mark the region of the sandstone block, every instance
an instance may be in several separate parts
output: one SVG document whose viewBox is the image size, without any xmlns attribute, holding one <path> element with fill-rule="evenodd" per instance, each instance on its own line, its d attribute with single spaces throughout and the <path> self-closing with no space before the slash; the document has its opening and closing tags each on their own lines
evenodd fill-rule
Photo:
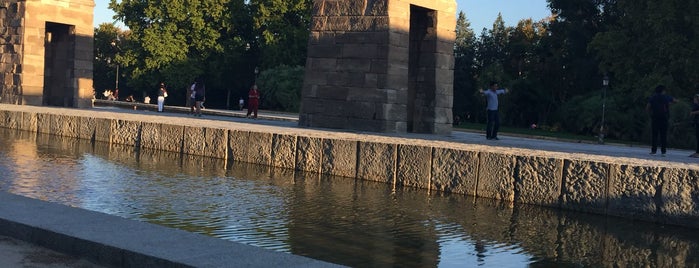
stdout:
<svg viewBox="0 0 699 268">
<path fill-rule="evenodd" d="M 359 163 L 357 173 L 357 178 L 385 183 L 394 184 L 396 175 L 395 171 L 397 154 L 397 150 L 396 145 L 390 144 L 371 142 L 363 142 L 359 142 Z"/>
<path fill-rule="evenodd" d="M 274 134 L 272 142 L 272 158 L 271 165 L 275 167 L 285 168 L 290 169 L 295 169 L 297 136 L 280 134 Z"/>
<path fill-rule="evenodd" d="M 574 160 L 565 160 L 563 171 L 562 207 L 568 209 L 589 212 L 604 213 L 605 211 L 608 195 L 607 196 L 609 164 L 588 161 Z"/>
<path fill-rule="evenodd" d="M 37 132 L 37 115 L 36 113 L 28 112 L 18 112 L 16 113 L 18 121 L 17 122 L 17 126 L 22 130 L 33 132 Z"/>
<path fill-rule="evenodd" d="M 699 218 L 699 170 L 693 169 L 666 169 L 658 174 L 657 180 L 662 180 L 660 199 L 661 203 L 659 212 L 663 222 L 675 224 L 679 224 L 692 227 L 699 227 L 699 223 L 696 218 Z"/>
<path fill-rule="evenodd" d="M 418 188 L 429 189 L 431 181 L 432 153 L 432 147 L 409 145 L 399 145 L 398 150 L 396 184 L 401 185 Z"/>
<path fill-rule="evenodd" d="M 323 144 L 321 172 L 324 174 L 329 174 L 337 176 L 349 177 L 353 178 L 356 177 L 357 155 L 357 141 L 345 140 L 323 139 Z"/>
<path fill-rule="evenodd" d="M 92 118 L 95 120 L 94 124 L 95 122 L 94 140 L 96 141 L 103 142 L 109 144 L 111 140 L 110 141 L 110 136 L 112 124 L 111 119 L 101 118 Z"/>
<path fill-rule="evenodd" d="M 302 171 L 307 171 L 317 173 L 321 171 L 322 142 L 322 138 L 307 137 L 303 137 L 299 136 L 297 139 L 296 152 L 296 169 Z"/>
<path fill-rule="evenodd" d="M 179 125 L 161 124 L 160 129 L 159 135 L 154 138 L 160 140 L 155 143 L 159 143 L 159 149 L 165 151 L 180 153 L 182 152 L 182 145 L 184 138 L 184 126 Z"/>
<path fill-rule="evenodd" d="M 247 154 L 248 156 L 247 162 L 267 166 L 271 165 L 272 153 L 272 142 L 273 134 L 271 133 L 250 132 L 248 142 L 245 146 L 249 146 Z"/>
<path fill-rule="evenodd" d="M 112 120 L 111 123 L 112 123 L 110 131 L 110 139 L 111 143 L 139 147 L 140 145 L 140 127 L 141 121 Z"/>
<path fill-rule="evenodd" d="M 95 137 L 96 123 L 96 119 L 92 117 L 80 117 L 79 119 L 80 123 L 77 130 L 78 132 L 78 138 L 91 141 L 94 141 Z"/>
<path fill-rule="evenodd" d="M 432 177 L 430 189 L 434 189 L 439 191 L 470 195 L 475 197 L 476 193 L 479 160 L 477 152 L 459 150 L 444 148 L 435 148 L 434 157 L 432 161 Z"/>
<path fill-rule="evenodd" d="M 204 139 L 203 150 L 200 155 L 213 158 L 220 159 L 226 159 L 228 154 L 228 130 L 216 128 L 205 128 L 205 134 Z"/>
<path fill-rule="evenodd" d="M 201 127 L 184 126 L 184 135 L 182 153 L 188 155 L 203 155 L 205 135 L 205 128 Z"/>
<path fill-rule="evenodd" d="M 248 142 L 250 134 L 248 131 L 229 130 L 229 143 L 228 148 L 229 146 L 230 152 L 228 158 L 236 162 L 248 162 Z"/>
<path fill-rule="evenodd" d="M 160 150 L 163 138 L 162 139 L 162 135 L 161 128 L 162 124 L 158 123 L 142 122 L 141 129 L 141 142 L 140 144 L 141 148 L 153 149 Z M 169 140 L 167 141 L 174 143 L 174 140 Z"/>
<path fill-rule="evenodd" d="M 634 219 L 640 219 L 654 221 L 658 207 L 655 198 L 663 182 L 661 177 L 662 169 L 655 167 L 632 166 L 624 165 L 610 165 L 610 175 L 608 195 L 608 203 L 607 214 L 626 217 Z"/>
<path fill-rule="evenodd" d="M 508 201 L 514 201 L 514 176 L 513 172 L 515 165 L 515 157 L 511 155 L 500 154 L 496 153 L 480 153 L 480 163 L 477 190 L 477 196 Z"/>
<path fill-rule="evenodd" d="M 559 198 L 561 194 L 563 159 L 546 158 L 530 156 L 520 156 L 516 158 L 518 171 L 515 180 L 515 202 L 539 205 L 553 207 L 559 207 Z"/>
</svg>

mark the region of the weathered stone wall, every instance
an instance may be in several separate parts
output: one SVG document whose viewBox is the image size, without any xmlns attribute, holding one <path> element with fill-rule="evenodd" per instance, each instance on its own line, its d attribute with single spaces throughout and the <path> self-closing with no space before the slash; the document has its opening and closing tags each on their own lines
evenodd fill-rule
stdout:
<svg viewBox="0 0 699 268">
<path fill-rule="evenodd" d="M 412 132 L 450 134 L 453 87 L 453 50 L 456 4 L 454 0 L 422 1 L 382 0 L 315 0 L 308 50 L 299 125 L 385 132 Z M 423 70 L 413 74 L 414 80 L 421 80 L 419 85 L 429 89 L 428 96 L 410 96 L 410 41 L 411 5 L 416 5 L 433 10 L 436 15 L 430 22 L 438 26 L 431 28 L 425 49 L 425 55 L 430 55 L 429 60 L 413 63 L 415 70 Z M 422 117 L 410 117 L 415 110 L 424 112 Z M 424 74 L 434 70 L 435 75 L 426 79 Z M 420 122 L 413 125 L 411 118 Z M 413 101 L 418 97 L 423 103 Z"/>
<path fill-rule="evenodd" d="M 425 141 L 417 144 L 407 139 L 393 143 L 377 142 L 373 140 L 351 139 L 232 129 L 221 127 L 188 126 L 87 116 L 7 110 L 0 110 L 0 127 L 66 136 L 113 144 L 129 145 L 140 150 L 161 150 L 187 155 L 200 155 L 231 161 L 244 162 L 387 183 L 396 186 L 413 187 L 551 207 L 680 225 L 699 228 L 699 167 L 649 166 L 645 165 L 610 163 L 603 160 L 549 157 L 543 152 L 539 155 L 535 152 L 512 153 L 471 150 L 461 144 Z"/>
<path fill-rule="evenodd" d="M 0 0 L 0 103 L 8 103 L 17 104 L 21 93 L 21 80 L 22 64 L 21 66 L 22 53 L 23 25 L 24 21 L 22 17 L 25 6 L 25 2 L 16 0 Z"/>
<path fill-rule="evenodd" d="M 93 94 L 92 84 L 93 40 L 93 18 L 94 0 L 38 0 L 34 1 L 0 0 L 0 54 L 0 95 L 2 103 L 37 105 L 53 102 L 75 107 L 90 107 Z M 59 87 L 59 97 L 68 99 L 58 101 L 45 99 L 46 82 L 46 66 L 47 58 L 46 51 L 51 38 L 47 34 L 47 23 L 58 25 L 65 28 L 66 36 L 61 48 L 68 52 L 58 55 L 68 63 L 54 67 L 50 74 L 59 78 L 63 85 Z"/>
</svg>

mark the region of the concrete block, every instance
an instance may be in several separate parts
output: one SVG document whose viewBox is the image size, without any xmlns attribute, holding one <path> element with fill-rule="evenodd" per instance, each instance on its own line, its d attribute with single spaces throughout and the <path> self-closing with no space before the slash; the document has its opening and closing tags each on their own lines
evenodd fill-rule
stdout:
<svg viewBox="0 0 699 268">
<path fill-rule="evenodd" d="M 357 141 L 329 139 L 323 139 L 322 163 L 321 170 L 322 174 L 328 174 L 338 176 L 356 178 L 357 156 Z"/>
<path fill-rule="evenodd" d="M 678 224 L 695 228 L 699 227 L 699 223 L 696 218 L 699 218 L 699 170 L 695 169 L 663 169 L 655 179 L 663 182 L 661 186 L 659 215 L 660 214 L 662 222 L 673 224 Z"/>
<path fill-rule="evenodd" d="M 558 207 L 561 193 L 562 178 L 563 160 L 559 159 L 530 156 L 519 156 L 516 158 L 517 164 L 517 171 L 515 175 L 515 202 L 539 205 L 553 207 Z"/>
<path fill-rule="evenodd" d="M 317 173 L 321 171 L 322 151 L 322 138 L 308 137 L 297 137 L 296 154 L 296 169 L 302 171 L 307 171 Z"/>
<path fill-rule="evenodd" d="M 397 146 L 393 144 L 359 141 L 359 161 L 357 173 L 357 178 L 362 179 L 386 183 L 393 185 L 395 184 L 396 170 Z"/>
<path fill-rule="evenodd" d="M 112 123 L 110 131 L 110 140 L 112 144 L 117 144 L 140 147 L 140 129 L 141 121 L 112 120 L 111 123 Z"/>
<path fill-rule="evenodd" d="M 431 179 L 432 157 L 433 156 L 432 147 L 425 146 L 407 145 L 400 144 L 402 145 L 398 145 L 398 152 L 396 176 L 396 184 L 412 187 L 427 189 L 430 187 Z"/>
<path fill-rule="evenodd" d="M 480 162 L 478 180 L 477 190 L 476 192 L 478 197 L 483 197 L 508 201 L 514 201 L 514 185 L 515 183 L 513 171 L 515 166 L 515 157 L 511 155 L 484 152 L 480 154 Z"/>
<path fill-rule="evenodd" d="M 297 136 L 293 135 L 278 134 L 274 134 L 272 142 L 272 158 L 271 165 L 275 167 L 285 168 L 290 169 L 295 169 L 296 157 L 296 152 Z"/>
<path fill-rule="evenodd" d="M 4 123 L 4 127 L 12 129 L 20 129 L 20 125 L 22 120 L 23 114 L 22 112 L 12 111 L 5 111 L 4 114 L 5 114 Z"/>
<path fill-rule="evenodd" d="M 248 141 L 250 134 L 248 131 L 229 130 L 229 148 L 230 152 L 228 158 L 236 162 L 248 162 Z"/>
<path fill-rule="evenodd" d="M 562 200 L 561 207 L 573 210 L 605 214 L 608 194 L 608 183 L 609 165 L 605 163 L 577 160 L 566 160 L 564 164 L 563 175 Z"/>
<path fill-rule="evenodd" d="M 250 132 L 247 145 L 249 147 L 247 152 L 248 158 L 246 162 L 261 165 L 271 165 L 272 153 L 272 141 L 273 133 Z"/>
<path fill-rule="evenodd" d="M 443 148 L 435 148 L 434 156 L 432 162 L 432 178 L 430 184 L 430 189 L 447 192 L 476 196 L 476 190 L 478 173 L 479 157 L 478 152 Z"/>
<path fill-rule="evenodd" d="M 182 153 L 188 155 L 204 155 L 204 147 L 205 135 L 206 135 L 204 127 L 200 127 L 184 126 L 184 129 Z"/>
<path fill-rule="evenodd" d="M 95 121 L 94 141 L 103 142 L 108 144 L 111 142 L 110 137 L 111 130 L 112 124 L 112 119 L 102 118 L 93 118 Z"/>
<path fill-rule="evenodd" d="M 659 204 L 656 204 L 656 197 L 659 193 L 660 187 L 663 182 L 661 175 L 664 169 L 656 167 L 652 167 L 621 165 L 610 165 L 610 172 L 607 213 L 613 215 L 625 217 L 633 219 L 640 219 L 652 221 L 656 220 L 656 213 Z"/>
</svg>

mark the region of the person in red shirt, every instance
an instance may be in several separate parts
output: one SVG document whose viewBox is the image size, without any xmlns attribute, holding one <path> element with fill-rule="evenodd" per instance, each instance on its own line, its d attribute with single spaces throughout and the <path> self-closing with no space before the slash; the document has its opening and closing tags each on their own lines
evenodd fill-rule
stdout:
<svg viewBox="0 0 699 268">
<path fill-rule="evenodd" d="M 254 118 L 256 119 L 258 114 L 258 110 L 260 95 L 257 85 L 253 85 L 249 91 L 248 96 L 248 106 L 247 117 L 250 118 Z M 252 114 L 254 115 L 251 117 L 251 113 Z"/>
</svg>

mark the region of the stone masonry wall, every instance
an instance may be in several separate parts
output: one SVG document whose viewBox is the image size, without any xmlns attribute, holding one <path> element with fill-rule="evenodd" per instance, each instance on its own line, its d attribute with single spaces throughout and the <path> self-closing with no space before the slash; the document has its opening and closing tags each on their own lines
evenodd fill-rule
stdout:
<svg viewBox="0 0 699 268">
<path fill-rule="evenodd" d="M 65 90 L 70 90 L 71 102 L 74 107 L 91 107 L 91 100 L 93 95 L 92 82 L 93 40 L 93 18 L 94 0 L 37 0 L 33 1 L 17 0 L 0 0 L 0 103 L 42 105 L 44 92 L 46 38 L 47 23 L 54 23 L 71 27 L 71 35 L 75 38 L 71 45 L 72 57 L 71 61 L 72 68 L 67 70 L 54 70 L 54 75 L 65 75 L 68 81 Z"/>
<path fill-rule="evenodd" d="M 408 132 L 408 106 L 410 6 L 416 4 L 435 10 L 439 15 L 435 22 L 439 25 L 432 34 L 435 38 L 432 50 L 435 59 L 420 68 L 435 69 L 436 77 L 430 81 L 435 97 L 426 104 L 434 111 L 425 116 L 428 126 L 420 129 L 421 132 L 446 134 L 450 133 L 453 86 L 453 47 L 456 5 L 454 0 L 422 1 L 382 0 L 315 0 L 309 41 L 299 126 L 335 128 L 387 132 Z"/>
<path fill-rule="evenodd" d="M 6 103 L 17 104 L 21 93 L 22 51 L 23 30 L 24 20 L 22 16 L 25 8 L 25 2 L 16 0 L 0 0 L 0 103 Z"/>
<path fill-rule="evenodd" d="M 465 144 L 423 140 L 419 141 L 397 138 L 391 143 L 379 142 L 372 138 L 352 139 L 324 134 L 314 136 L 283 132 L 238 130 L 224 125 L 217 127 L 192 126 L 108 118 L 91 115 L 0 110 L 0 127 L 86 139 L 98 142 L 133 146 L 138 149 L 160 150 L 291 169 L 387 183 L 395 186 L 412 187 L 544 206 L 680 225 L 699 228 L 699 171 L 697 167 L 652 166 L 629 163 L 612 163 L 602 160 L 567 157 L 552 157 L 544 152 L 528 151 L 513 153 L 518 151 L 476 150 Z"/>
</svg>

